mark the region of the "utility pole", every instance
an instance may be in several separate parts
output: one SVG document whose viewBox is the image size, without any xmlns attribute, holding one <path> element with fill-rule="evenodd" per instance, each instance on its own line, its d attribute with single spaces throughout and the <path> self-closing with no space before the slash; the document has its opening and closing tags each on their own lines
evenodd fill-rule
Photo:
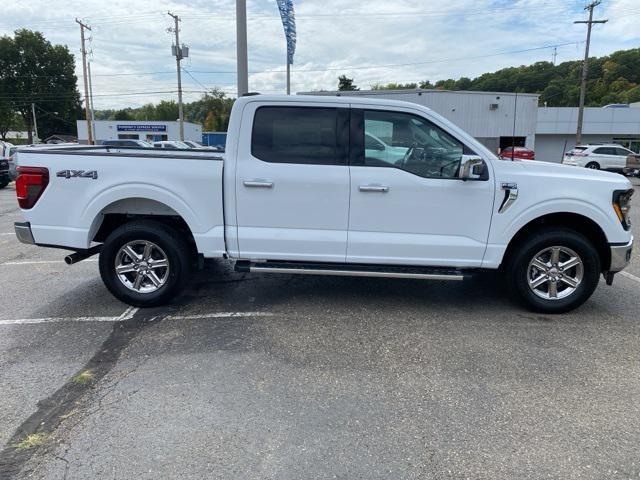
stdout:
<svg viewBox="0 0 640 480">
<path fill-rule="evenodd" d="M 247 47 L 247 21 L 246 0 L 236 0 L 236 23 L 237 45 L 237 78 L 238 98 L 249 92 L 248 91 L 248 70 Z"/>
<path fill-rule="evenodd" d="M 178 93 L 179 128 L 179 137 L 182 142 L 184 139 L 184 124 L 183 103 L 182 96 L 181 73 L 181 61 L 183 57 L 182 50 L 179 41 L 179 24 L 180 20 L 179 16 L 171 13 L 170 11 L 166 13 L 174 19 L 174 28 L 169 30 L 175 33 L 175 53 L 177 69 Z"/>
<path fill-rule="evenodd" d="M 91 28 L 76 18 L 76 23 L 80 24 L 81 32 L 81 38 L 83 69 L 85 100 L 85 115 L 87 124 L 88 138 L 88 144 L 93 145 L 93 135 L 90 114 L 88 78 L 87 67 L 87 56 L 85 42 L 85 29 L 91 31 Z"/>
<path fill-rule="evenodd" d="M 582 143 L 582 134 L 584 114 L 584 109 L 588 71 L 588 62 L 592 28 L 593 24 L 604 24 L 609 20 L 593 20 L 593 16 L 594 8 L 598 6 L 601 2 L 601 0 L 594 0 L 584 8 L 589 11 L 589 21 L 574 21 L 574 24 L 587 24 L 587 34 L 585 50 L 585 54 L 582 71 L 580 93 L 578 117 L 577 125 L 576 142 L 577 146 Z"/>
<path fill-rule="evenodd" d="M 95 112 L 93 102 L 92 80 L 91 69 L 91 63 L 89 60 L 88 64 L 88 68 L 89 90 L 89 97 L 91 117 L 92 131 L 95 137 L 96 132 L 95 127 Z"/>
<path fill-rule="evenodd" d="M 552 62 L 554 66 L 556 65 L 557 55 L 557 46 L 554 46 L 553 49 L 552 58 Z"/>
<path fill-rule="evenodd" d="M 37 121 L 35 111 L 35 105 L 33 102 L 31 105 L 32 110 L 33 124 L 35 136 L 35 139 L 33 139 L 33 143 L 36 143 L 36 139 L 39 139 L 37 125 Z"/>
</svg>

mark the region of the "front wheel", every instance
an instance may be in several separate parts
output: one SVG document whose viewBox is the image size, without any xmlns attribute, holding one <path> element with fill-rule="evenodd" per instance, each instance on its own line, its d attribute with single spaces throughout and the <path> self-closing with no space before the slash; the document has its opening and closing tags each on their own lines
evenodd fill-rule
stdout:
<svg viewBox="0 0 640 480">
<path fill-rule="evenodd" d="M 601 270 L 599 255 L 591 242 L 583 235 L 575 231 L 562 228 L 550 228 L 536 232 L 519 244 L 507 262 L 506 269 L 508 284 L 515 295 L 531 310 L 546 313 L 563 313 L 577 308 L 589 298 L 597 286 Z"/>
<path fill-rule="evenodd" d="M 168 303 L 186 284 L 190 272 L 189 249 L 183 235 L 176 230 L 162 223 L 147 220 L 130 222 L 114 230 L 105 241 L 99 259 L 100 274 L 105 285 L 114 296 L 125 303 L 138 307 L 150 307 Z"/>
</svg>

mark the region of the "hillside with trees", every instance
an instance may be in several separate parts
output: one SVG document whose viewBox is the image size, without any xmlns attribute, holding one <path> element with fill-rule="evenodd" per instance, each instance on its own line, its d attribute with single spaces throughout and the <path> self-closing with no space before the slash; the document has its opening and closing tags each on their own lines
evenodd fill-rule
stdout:
<svg viewBox="0 0 640 480">
<path fill-rule="evenodd" d="M 578 102 L 582 61 L 564 62 L 555 66 L 550 62 L 542 61 L 532 65 L 506 68 L 492 73 L 486 73 L 474 79 L 466 78 L 440 80 L 434 83 L 427 80 L 419 83 L 374 85 L 372 89 L 413 89 L 417 88 L 432 89 L 490 91 L 532 93 L 539 93 L 541 103 L 547 102 L 548 106 L 577 106 Z M 586 105 L 597 107 L 613 103 L 630 103 L 640 101 L 640 48 L 618 51 L 607 56 L 590 59 L 586 101 Z"/>
</svg>

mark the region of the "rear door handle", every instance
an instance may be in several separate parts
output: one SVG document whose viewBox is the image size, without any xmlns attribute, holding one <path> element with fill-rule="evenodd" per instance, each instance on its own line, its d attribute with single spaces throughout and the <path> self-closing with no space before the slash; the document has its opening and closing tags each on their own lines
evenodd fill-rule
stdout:
<svg viewBox="0 0 640 480">
<path fill-rule="evenodd" d="M 251 188 L 273 188 L 273 182 L 270 182 L 262 180 L 252 180 L 250 181 L 243 181 L 243 185 L 246 187 Z"/>
<path fill-rule="evenodd" d="M 364 192 L 378 192 L 385 193 L 389 191 L 389 187 L 381 185 L 360 185 L 359 187 L 359 191 Z"/>
</svg>

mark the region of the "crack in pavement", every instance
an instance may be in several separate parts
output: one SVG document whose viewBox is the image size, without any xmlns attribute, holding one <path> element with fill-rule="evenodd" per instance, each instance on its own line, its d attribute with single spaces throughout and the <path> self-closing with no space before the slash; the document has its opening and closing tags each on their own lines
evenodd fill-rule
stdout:
<svg viewBox="0 0 640 480">
<path fill-rule="evenodd" d="M 13 478 L 20 473 L 30 459 L 40 450 L 46 448 L 50 437 L 78 406 L 80 399 L 93 389 L 97 383 L 114 368 L 122 352 L 139 333 L 147 326 L 162 320 L 167 315 L 166 311 L 159 315 L 160 308 L 137 311 L 131 318 L 115 323 L 110 334 L 93 356 L 77 373 L 90 370 L 94 375 L 91 381 L 86 383 L 80 383 L 73 380 L 75 374 L 63 385 L 49 397 L 38 402 L 38 409 L 26 419 L 16 430 L 5 446 L 0 452 L 0 479 L 6 479 Z M 33 434 L 44 434 L 48 438 L 42 445 L 24 449 L 17 449 L 18 443 Z"/>
</svg>

